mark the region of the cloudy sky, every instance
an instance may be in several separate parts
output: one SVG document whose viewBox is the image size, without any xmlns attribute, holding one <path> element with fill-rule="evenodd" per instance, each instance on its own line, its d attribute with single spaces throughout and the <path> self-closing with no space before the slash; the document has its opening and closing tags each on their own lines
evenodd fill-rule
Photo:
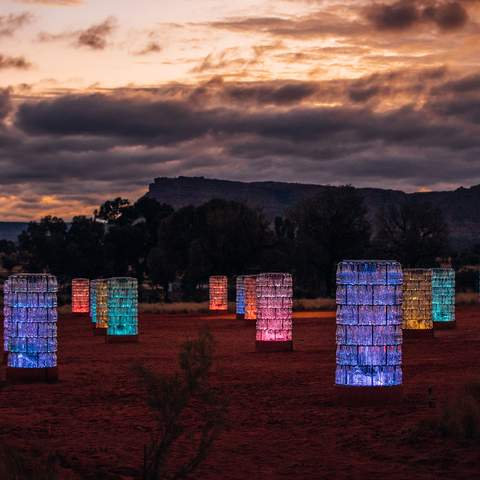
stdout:
<svg viewBox="0 0 480 480">
<path fill-rule="evenodd" d="M 133 200 L 144 193 L 149 182 L 156 176 L 196 175 L 250 181 L 271 180 L 381 187 L 411 191 L 451 189 L 480 183 L 480 0 L 174 0 L 0 0 L 0 220 L 25 220 L 53 213 L 64 217 L 91 212 L 101 201 L 121 194 Z"/>
</svg>

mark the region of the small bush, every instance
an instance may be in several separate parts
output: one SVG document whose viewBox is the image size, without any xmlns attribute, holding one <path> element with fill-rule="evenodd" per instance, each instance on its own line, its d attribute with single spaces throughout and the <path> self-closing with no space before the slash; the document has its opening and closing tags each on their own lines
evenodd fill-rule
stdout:
<svg viewBox="0 0 480 480">
<path fill-rule="evenodd" d="M 195 471 L 206 457 L 223 424 L 226 407 L 226 402 L 219 392 L 209 385 L 209 375 L 213 363 L 214 341 L 208 329 L 200 333 L 199 339 L 185 342 L 179 355 L 180 373 L 170 376 L 158 375 L 141 365 L 134 367 L 147 392 L 147 402 L 155 414 L 157 421 L 157 427 L 149 444 L 145 446 L 144 455 L 143 480 L 177 479 L 185 478 Z"/>
<path fill-rule="evenodd" d="M 45 462 L 40 459 L 33 453 L 29 456 L 10 446 L 2 445 L 0 448 L 0 480 L 58 480 L 59 478 L 57 471 L 55 459 L 50 455 Z"/>
<path fill-rule="evenodd" d="M 480 442 L 480 382 L 474 382 L 465 385 L 464 389 L 445 406 L 441 414 L 437 424 L 438 431 L 444 436 L 451 437 L 463 442 Z"/>
</svg>

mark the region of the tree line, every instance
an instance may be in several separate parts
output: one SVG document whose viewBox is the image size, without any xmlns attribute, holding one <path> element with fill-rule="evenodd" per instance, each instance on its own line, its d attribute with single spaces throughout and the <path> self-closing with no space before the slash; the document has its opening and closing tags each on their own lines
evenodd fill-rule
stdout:
<svg viewBox="0 0 480 480">
<path fill-rule="evenodd" d="M 335 267 L 340 260 L 351 258 L 385 258 L 398 260 L 406 267 L 432 267 L 437 265 L 438 259 L 450 256 L 461 258 L 451 250 L 447 225 L 440 210 L 431 205 L 407 202 L 386 207 L 370 218 L 360 193 L 351 186 L 329 188 L 315 197 L 307 198 L 270 223 L 261 210 L 237 202 L 215 199 L 198 206 L 189 206 L 177 209 L 145 196 L 134 203 L 122 198 L 107 201 L 89 217 L 76 215 L 68 225 L 62 218 L 47 216 L 36 222 L 31 222 L 16 242 L 0 241 L 0 251 L 3 267 L 9 271 L 50 272 L 67 284 L 74 277 L 134 276 L 155 288 L 161 287 L 169 301 L 169 286 L 177 284 L 183 300 L 198 298 L 198 285 L 206 282 L 211 274 L 235 275 L 265 271 L 288 271 L 295 275 L 296 294 L 304 297 L 333 296 L 335 289 Z"/>
</svg>

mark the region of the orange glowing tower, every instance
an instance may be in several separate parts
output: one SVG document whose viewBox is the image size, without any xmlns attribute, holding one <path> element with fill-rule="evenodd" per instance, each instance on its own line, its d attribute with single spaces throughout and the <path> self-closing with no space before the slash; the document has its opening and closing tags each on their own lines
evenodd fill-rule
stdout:
<svg viewBox="0 0 480 480">
<path fill-rule="evenodd" d="M 209 309 L 212 311 L 228 311 L 228 280 L 226 276 L 211 276 L 209 280 Z"/>
</svg>

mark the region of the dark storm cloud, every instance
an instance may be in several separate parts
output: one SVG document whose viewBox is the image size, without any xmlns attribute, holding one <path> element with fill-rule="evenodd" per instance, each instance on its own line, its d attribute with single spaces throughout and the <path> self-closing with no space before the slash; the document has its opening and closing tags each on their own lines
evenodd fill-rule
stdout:
<svg viewBox="0 0 480 480">
<path fill-rule="evenodd" d="M 7 69 L 13 69 L 26 70 L 32 67 L 32 64 L 28 61 L 22 56 L 7 56 L 0 54 L 0 70 Z"/>
<path fill-rule="evenodd" d="M 88 204 L 97 203 L 100 191 L 104 197 L 116 191 L 124 195 L 142 190 L 155 176 L 200 175 L 243 180 L 278 180 L 320 183 L 384 184 L 398 188 L 480 182 L 480 92 L 474 89 L 472 78 L 457 78 L 446 70 L 440 68 L 409 72 L 391 72 L 343 82 L 229 82 L 216 78 L 197 87 L 177 84 L 153 89 L 123 89 L 115 92 L 86 95 L 65 95 L 39 101 L 20 101 L 12 125 L 0 130 L 0 167 L 2 171 L 0 182 L 4 191 L 13 194 L 15 185 L 27 185 L 33 196 L 52 194 L 73 202 L 72 191 L 77 200 Z M 420 90 L 424 98 L 418 105 L 407 104 L 392 109 L 391 98 Z M 468 101 L 460 102 L 451 86 L 468 79 L 472 88 Z M 4 115 L 11 115 L 9 93 L 1 92 Z M 326 106 L 329 92 L 335 85 L 336 106 Z M 389 109 L 375 109 L 385 101 Z"/>
<path fill-rule="evenodd" d="M 24 12 L 26 13 L 18 14 L 0 15 L 0 36 L 11 36 L 18 30 L 32 21 L 33 17 L 30 13 Z"/>
<path fill-rule="evenodd" d="M 374 25 L 378 30 L 404 30 L 425 22 L 432 23 L 444 30 L 453 30 L 463 27 L 467 22 L 469 18 L 468 13 L 461 1 L 441 0 L 400 0 L 393 3 L 375 3 L 366 9 L 366 16 Z"/>
<path fill-rule="evenodd" d="M 12 106 L 10 95 L 10 90 L 8 89 L 0 89 L 0 123 L 3 121 L 11 110 Z"/>
</svg>

